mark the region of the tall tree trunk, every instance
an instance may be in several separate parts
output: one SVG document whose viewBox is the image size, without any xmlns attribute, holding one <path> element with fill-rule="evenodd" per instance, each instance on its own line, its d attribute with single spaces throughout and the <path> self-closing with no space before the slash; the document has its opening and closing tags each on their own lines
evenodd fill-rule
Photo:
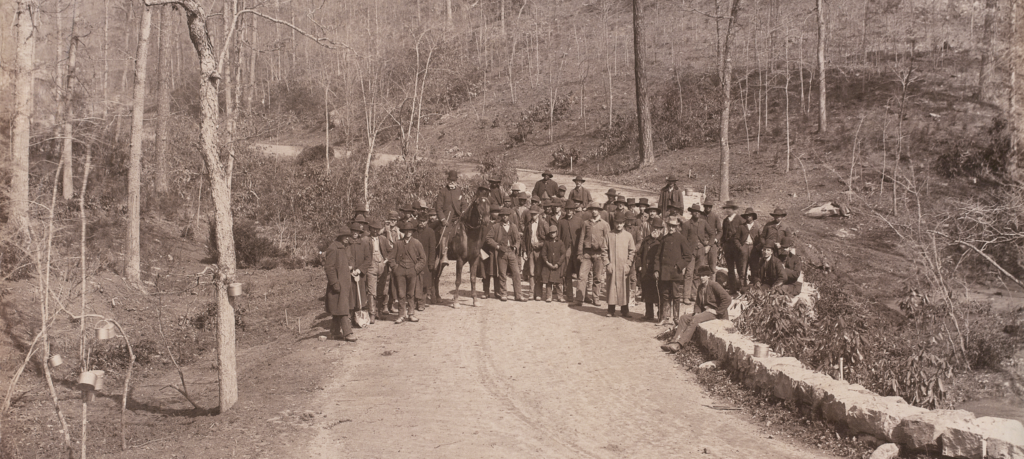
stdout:
<svg viewBox="0 0 1024 459">
<path fill-rule="evenodd" d="M 104 0 L 103 6 L 104 10 L 103 22 L 102 47 L 103 72 L 102 77 L 102 117 L 105 121 L 108 113 L 109 97 L 109 67 L 108 56 L 109 8 L 109 0 Z"/>
<path fill-rule="evenodd" d="M 141 165 L 143 134 L 143 126 L 146 86 L 146 70 L 149 40 L 152 18 L 152 8 L 148 6 L 143 6 L 136 60 L 136 66 L 133 96 L 132 125 L 130 144 L 128 181 L 128 225 L 125 251 L 127 259 L 125 271 L 128 282 L 133 285 L 140 285 L 140 206 L 141 184 Z"/>
<path fill-rule="evenodd" d="M 254 17 L 250 16 L 249 47 L 248 76 L 244 106 L 244 110 L 247 114 L 251 114 L 253 102 L 257 85 L 256 63 L 258 54 L 256 46 L 257 42 L 257 22 Z"/>
<path fill-rule="evenodd" d="M 170 5 L 160 6 L 160 15 L 157 82 L 158 86 L 157 103 L 157 117 L 154 178 L 156 192 L 161 195 L 167 193 L 169 189 L 167 173 L 167 151 L 170 108 L 171 51 L 170 47 L 172 20 L 175 12 Z"/>
<path fill-rule="evenodd" d="M 16 225 L 20 229 L 28 225 L 29 180 L 29 153 L 30 149 L 32 98 L 34 77 L 33 73 L 36 36 L 34 31 L 33 16 L 39 13 L 35 0 L 17 0 L 14 22 L 15 26 L 16 68 L 14 112 L 12 131 L 12 172 L 8 221 Z"/>
<path fill-rule="evenodd" d="M 979 100 L 984 101 L 992 101 L 994 94 L 990 87 L 991 76 L 995 68 L 992 49 L 992 43 L 995 32 L 995 27 L 994 23 L 998 5 L 998 0 L 986 0 L 985 5 L 985 11 L 981 52 L 981 59 L 979 71 L 978 87 L 977 92 Z"/>
<path fill-rule="evenodd" d="M 721 151 L 720 166 L 720 200 L 725 201 L 730 199 L 729 184 L 730 151 L 729 142 L 731 94 L 732 65 L 730 54 L 730 42 L 733 26 L 737 19 L 739 10 L 740 0 L 731 0 L 730 16 L 727 20 L 721 48 L 722 56 L 720 62 L 722 78 L 722 108 L 720 124 L 720 147 Z"/>
<path fill-rule="evenodd" d="M 76 67 L 76 60 L 78 39 L 77 32 L 77 10 L 79 2 L 74 0 L 72 7 L 71 29 L 69 37 L 69 45 L 66 64 L 63 105 L 62 134 L 62 155 L 63 169 L 61 173 L 62 177 L 62 199 L 67 200 L 72 199 L 74 193 L 73 176 L 73 134 L 72 121 L 74 117 L 72 105 Z"/>
<path fill-rule="evenodd" d="M 641 163 L 645 165 L 654 163 L 653 138 L 649 102 L 647 92 L 647 78 L 645 66 L 646 56 L 646 43 L 644 33 L 643 13 L 641 0 L 633 0 L 634 50 L 634 61 L 637 116 Z"/>
<path fill-rule="evenodd" d="M 1010 80 L 1011 88 L 1010 97 L 1011 149 L 1007 159 L 1007 174 L 1013 179 L 1019 182 L 1024 181 L 1024 173 L 1020 168 L 1020 164 L 1024 156 L 1024 29 L 1024 0 L 1013 0 L 1011 15 L 1011 40 L 1010 44 L 1011 56 L 1010 62 L 1011 72 Z"/>
<path fill-rule="evenodd" d="M 824 8 L 824 0 L 817 0 L 817 6 L 818 32 L 817 53 L 819 85 L 818 91 L 819 99 L 818 123 L 819 122 L 818 132 L 823 134 L 827 132 L 827 114 L 826 91 L 826 70 L 825 51 L 826 29 Z"/>
</svg>

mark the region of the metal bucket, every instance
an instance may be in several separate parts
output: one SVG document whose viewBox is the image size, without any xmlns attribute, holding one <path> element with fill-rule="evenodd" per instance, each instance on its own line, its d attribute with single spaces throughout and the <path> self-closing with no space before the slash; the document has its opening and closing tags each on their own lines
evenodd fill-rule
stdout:
<svg viewBox="0 0 1024 459">
<path fill-rule="evenodd" d="M 91 371 L 86 371 L 81 373 L 78 382 L 80 390 L 93 390 L 95 386 L 96 380 L 96 375 Z"/>
<path fill-rule="evenodd" d="M 104 387 L 104 383 L 105 371 L 101 370 L 92 370 L 91 373 L 93 373 L 95 379 L 94 388 L 95 391 L 101 391 Z"/>
<path fill-rule="evenodd" d="M 755 344 L 754 349 L 754 357 L 759 358 L 768 357 L 768 349 L 766 345 L 762 344 Z"/>
<path fill-rule="evenodd" d="M 97 328 L 96 331 L 96 336 L 98 340 L 106 340 L 111 338 L 111 330 L 107 328 Z"/>
<path fill-rule="evenodd" d="M 55 354 L 50 357 L 49 362 L 50 366 L 53 367 L 59 367 L 63 362 L 62 358 L 59 354 Z"/>
<path fill-rule="evenodd" d="M 242 283 L 232 283 L 228 285 L 228 295 L 231 297 L 236 297 L 242 295 Z"/>
</svg>

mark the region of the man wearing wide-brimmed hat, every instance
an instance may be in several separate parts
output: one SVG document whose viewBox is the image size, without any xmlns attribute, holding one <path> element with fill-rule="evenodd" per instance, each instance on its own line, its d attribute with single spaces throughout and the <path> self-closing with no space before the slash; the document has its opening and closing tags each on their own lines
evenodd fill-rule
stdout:
<svg viewBox="0 0 1024 459">
<path fill-rule="evenodd" d="M 608 240 L 610 228 L 607 222 L 602 218 L 600 205 L 592 202 L 589 208 L 590 218 L 584 222 L 577 245 L 577 250 L 580 261 L 580 268 L 577 287 L 579 291 L 575 305 L 582 306 L 588 284 L 593 278 L 593 300 L 596 305 L 601 301 L 603 294 L 602 288 L 605 280 L 605 268 L 608 262 Z"/>
<path fill-rule="evenodd" d="M 547 198 L 558 196 L 558 184 L 553 179 L 553 175 L 549 170 L 545 170 L 542 174 L 542 179 L 536 182 L 534 189 L 533 187 L 532 195 L 542 198 L 548 197 Z"/>
<path fill-rule="evenodd" d="M 426 269 L 427 258 L 421 243 L 412 236 L 418 225 L 413 222 L 403 222 L 400 227 L 403 237 L 397 242 L 389 260 L 393 267 L 399 305 L 399 316 L 394 323 L 399 324 L 407 321 L 418 322 L 415 313 L 415 309 L 421 309 L 423 300 L 423 292 L 420 286 L 420 273 Z"/>
<path fill-rule="evenodd" d="M 583 186 L 585 179 L 579 175 L 573 179 L 575 186 L 568 194 L 567 200 L 575 202 L 579 202 L 584 209 L 593 201 L 590 191 Z"/>
<path fill-rule="evenodd" d="M 690 218 L 681 223 L 680 232 L 689 240 L 692 245 L 692 257 L 686 267 L 684 278 L 684 299 L 683 304 L 689 307 L 693 303 L 696 288 L 694 274 L 695 268 L 705 265 L 704 258 L 704 248 L 707 244 L 709 234 L 706 228 L 706 224 L 703 219 L 701 206 L 697 203 L 693 203 L 687 210 L 690 214 Z M 684 310 L 684 314 L 691 314 L 691 310 Z"/>
<path fill-rule="evenodd" d="M 680 209 L 684 208 L 683 191 L 677 187 L 677 178 L 673 175 L 669 175 L 666 180 L 666 184 L 661 190 L 659 197 L 658 206 L 662 214 L 665 215 L 671 205 Z"/>
<path fill-rule="evenodd" d="M 773 220 L 765 224 L 761 232 L 761 238 L 762 246 L 771 248 L 777 251 L 783 238 L 791 236 L 791 232 L 788 227 L 783 223 L 783 219 L 787 214 L 785 209 L 781 207 L 776 207 L 769 215 L 773 217 Z"/>
<path fill-rule="evenodd" d="M 353 264 L 351 258 L 351 230 L 343 225 L 335 240 L 328 247 L 325 252 L 324 267 L 328 283 L 325 296 L 325 310 L 332 318 L 330 333 L 332 339 L 348 341 L 355 341 L 349 319 L 350 311 L 358 306 L 359 293 L 357 291 L 358 285 L 356 279 L 360 274 Z"/>
<path fill-rule="evenodd" d="M 350 261 L 354 269 L 361 273 L 356 279 L 360 292 L 365 292 L 367 288 L 367 279 L 365 273 L 370 269 L 371 257 L 371 249 L 369 239 L 365 237 L 365 232 L 363 223 L 354 222 L 349 225 L 352 234 L 350 246 Z M 362 301 L 354 306 L 354 310 L 368 309 L 367 298 L 362 298 Z M 365 217 L 359 216 L 360 220 L 366 221 Z"/>
<path fill-rule="evenodd" d="M 495 204 L 501 206 L 505 203 L 505 193 L 501 187 L 501 179 L 498 177 L 491 177 L 487 179 L 489 188 L 489 193 L 488 197 L 492 205 Z"/>
<path fill-rule="evenodd" d="M 684 344 L 690 341 L 697 327 L 701 323 L 716 319 L 729 320 L 728 309 L 732 302 L 732 298 L 726 290 L 714 280 L 714 271 L 707 266 L 703 266 L 697 269 L 698 284 L 695 307 L 698 312 L 683 322 L 680 322 L 672 339 L 660 348 L 671 353 L 678 352 Z"/>
<path fill-rule="evenodd" d="M 433 291 L 433 276 L 437 246 L 437 236 L 435 232 L 428 223 L 428 219 L 424 219 L 417 222 L 413 237 L 421 243 L 426 257 L 426 268 L 420 271 L 419 285 L 424 294 L 430 296 L 430 304 L 438 304 L 440 299 L 434 298 Z M 418 311 L 422 311 L 427 302 L 425 301 L 416 307 Z"/>
<path fill-rule="evenodd" d="M 383 225 L 377 219 L 371 219 L 368 223 L 369 233 L 367 240 L 370 253 L 370 261 L 366 273 L 366 301 L 369 307 L 371 321 L 377 320 L 383 312 L 382 308 L 386 294 L 385 289 L 388 284 L 387 277 L 390 273 L 386 269 L 387 255 L 393 246 L 383 234 Z"/>
<path fill-rule="evenodd" d="M 630 280 L 636 249 L 634 238 L 625 228 L 627 217 L 623 212 L 616 214 L 614 226 L 608 236 L 607 295 L 607 316 L 612 318 L 615 314 L 615 307 L 619 306 L 621 310 L 621 316 L 628 319 L 630 318 L 629 306 L 633 296 Z"/>
<path fill-rule="evenodd" d="M 741 215 L 743 222 L 738 226 L 736 236 L 734 241 L 738 252 L 738 279 L 740 287 L 748 285 L 747 271 L 750 270 L 751 278 L 756 277 L 756 263 L 750 259 L 754 247 L 758 245 L 759 241 L 760 228 L 756 222 L 758 215 L 752 208 L 748 207 Z M 753 256 L 757 256 L 756 251 Z"/>
<path fill-rule="evenodd" d="M 495 294 L 502 301 L 506 301 L 507 272 L 511 270 L 513 289 L 516 301 L 525 301 L 521 291 L 521 277 L 519 263 L 518 249 L 521 243 L 521 235 L 519 230 L 510 220 L 511 210 L 506 208 L 499 209 L 500 221 L 491 225 L 485 239 L 485 243 L 493 252 L 496 259 L 496 268 L 497 282 L 495 286 Z"/>
<path fill-rule="evenodd" d="M 577 243 L 582 225 L 582 221 L 577 216 L 578 203 L 571 201 L 565 204 L 563 217 L 558 221 L 557 226 L 559 238 L 565 246 L 568 253 L 565 263 L 565 269 L 562 269 L 563 278 L 562 287 L 557 290 L 564 294 L 559 295 L 558 301 L 572 303 L 575 297 L 574 292 L 574 286 L 572 280 L 578 273 L 579 259 L 578 261 Z"/>
</svg>

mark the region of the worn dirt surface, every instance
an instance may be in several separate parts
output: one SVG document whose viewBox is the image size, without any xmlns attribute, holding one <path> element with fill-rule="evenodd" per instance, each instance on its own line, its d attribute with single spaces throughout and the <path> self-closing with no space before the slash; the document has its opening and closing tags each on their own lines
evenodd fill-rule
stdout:
<svg viewBox="0 0 1024 459">
<path fill-rule="evenodd" d="M 655 335 L 662 330 L 649 323 L 607 317 L 595 307 L 572 309 L 558 303 L 487 300 L 478 300 L 478 307 L 432 306 L 419 315 L 421 322 L 397 325 L 380 322 L 358 332 L 359 343 L 338 344 L 343 360 L 330 365 L 330 383 L 317 395 L 325 426 L 299 457 L 602 457 L 824 457 L 821 452 L 771 438 L 741 414 L 712 408 L 722 404 L 704 394 L 691 375 L 660 350 Z M 451 280 L 446 280 L 442 291 L 451 291 Z"/>
</svg>

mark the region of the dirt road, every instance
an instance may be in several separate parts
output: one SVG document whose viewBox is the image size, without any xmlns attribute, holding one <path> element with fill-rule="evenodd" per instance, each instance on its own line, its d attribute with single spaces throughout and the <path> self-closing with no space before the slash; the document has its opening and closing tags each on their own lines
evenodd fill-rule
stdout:
<svg viewBox="0 0 1024 459">
<path fill-rule="evenodd" d="M 343 363 L 332 370 L 336 376 L 321 394 L 320 408 L 328 425 L 301 456 L 373 458 L 380 457 L 602 457 L 712 457 L 737 458 L 822 457 L 822 453 L 769 437 L 742 415 L 710 407 L 724 403 L 705 396 L 693 377 L 659 349 L 653 324 L 606 317 L 596 308 L 571 309 L 562 304 L 539 302 L 501 302 L 492 299 L 479 301 L 480 307 L 432 306 L 419 315 L 421 322 L 398 325 L 380 322 L 357 332 L 360 342 L 338 344 Z M 451 292 L 450 278 L 446 285 L 441 292 Z"/>
</svg>

